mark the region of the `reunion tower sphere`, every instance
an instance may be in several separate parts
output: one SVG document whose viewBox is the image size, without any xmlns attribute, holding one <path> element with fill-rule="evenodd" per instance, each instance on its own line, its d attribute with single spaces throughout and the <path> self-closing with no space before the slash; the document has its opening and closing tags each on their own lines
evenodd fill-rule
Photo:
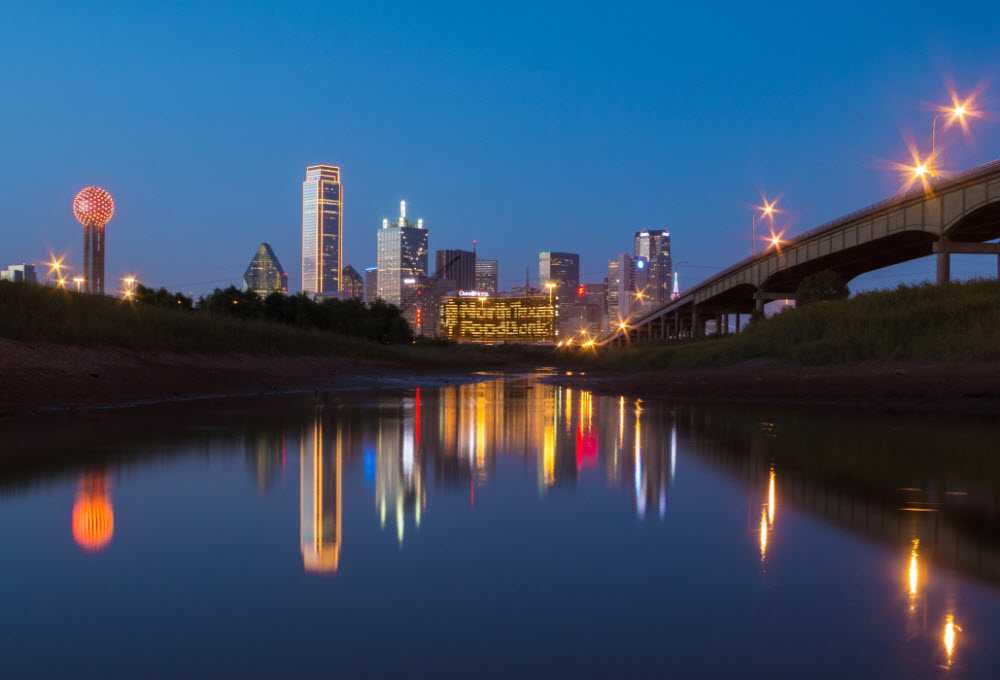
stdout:
<svg viewBox="0 0 1000 680">
<path fill-rule="evenodd" d="M 91 224 L 98 227 L 104 227 L 114 214 L 114 203 L 110 194 L 105 189 L 95 186 L 90 186 L 81 190 L 76 196 L 73 202 L 73 211 L 76 219 L 84 225 Z"/>
</svg>

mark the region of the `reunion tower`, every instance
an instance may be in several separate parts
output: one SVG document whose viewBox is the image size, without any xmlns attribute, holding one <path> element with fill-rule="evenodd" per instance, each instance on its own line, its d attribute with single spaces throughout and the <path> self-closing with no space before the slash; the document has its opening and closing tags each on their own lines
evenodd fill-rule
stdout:
<svg viewBox="0 0 1000 680">
<path fill-rule="evenodd" d="M 76 196 L 73 203 L 73 211 L 76 218 L 84 227 L 84 275 L 86 292 L 103 295 L 105 278 L 105 226 L 114 213 L 114 203 L 110 194 L 105 190 L 96 186 L 90 186 L 81 190 Z"/>
</svg>

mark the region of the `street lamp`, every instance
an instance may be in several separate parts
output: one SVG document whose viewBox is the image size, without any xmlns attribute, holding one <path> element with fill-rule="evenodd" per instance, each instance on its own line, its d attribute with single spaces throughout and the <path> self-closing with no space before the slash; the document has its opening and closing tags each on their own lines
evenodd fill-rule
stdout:
<svg viewBox="0 0 1000 680">
<path fill-rule="evenodd" d="M 84 281 L 84 277 L 74 277 L 73 281 L 76 283 L 77 287 L 77 292 L 81 292 L 81 286 Z"/>
<path fill-rule="evenodd" d="M 935 153 L 936 145 L 936 125 L 939 117 L 945 114 L 951 114 L 952 118 L 950 123 L 959 118 L 963 120 L 967 111 L 964 105 L 958 105 L 950 109 L 941 109 L 934 117 L 932 123 L 932 144 L 930 161 L 933 163 L 936 159 Z"/>
<path fill-rule="evenodd" d="M 773 213 L 778 212 L 774 207 L 777 201 L 769 203 L 765 198 L 763 207 L 756 207 L 752 217 L 752 232 L 751 255 L 755 255 L 756 237 L 755 233 L 757 218 L 763 216 L 767 216 L 773 219 Z"/>
</svg>

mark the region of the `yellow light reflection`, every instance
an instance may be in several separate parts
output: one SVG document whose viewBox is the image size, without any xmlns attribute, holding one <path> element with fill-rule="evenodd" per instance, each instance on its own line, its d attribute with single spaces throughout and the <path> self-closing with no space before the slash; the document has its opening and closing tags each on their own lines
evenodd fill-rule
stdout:
<svg viewBox="0 0 1000 680">
<path fill-rule="evenodd" d="M 775 492 L 775 472 L 773 468 L 770 470 L 768 499 L 768 522 L 770 526 L 773 526 L 776 505 Z"/>
<path fill-rule="evenodd" d="M 951 668 L 953 661 L 953 657 L 957 636 L 957 632 L 961 632 L 961 628 L 954 624 L 954 618 L 952 614 L 948 614 L 946 618 L 946 622 L 943 635 L 943 642 L 947 656 L 947 667 Z"/>
<path fill-rule="evenodd" d="M 919 539 L 914 539 L 911 555 L 909 570 L 909 591 L 910 595 L 916 595 L 918 590 L 919 582 L 919 574 L 918 555 L 917 550 L 919 542 Z"/>
</svg>

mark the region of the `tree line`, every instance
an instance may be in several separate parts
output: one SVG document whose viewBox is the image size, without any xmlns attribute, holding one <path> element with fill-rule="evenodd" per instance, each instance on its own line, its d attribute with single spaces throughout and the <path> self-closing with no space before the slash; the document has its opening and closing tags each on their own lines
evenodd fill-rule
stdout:
<svg viewBox="0 0 1000 680">
<path fill-rule="evenodd" d="M 142 304 L 218 315 L 247 320 L 258 320 L 335 333 L 347 336 L 363 338 L 386 344 L 408 343 L 413 341 L 413 332 L 399 308 L 379 299 L 368 305 L 356 297 L 348 300 L 326 299 L 318 302 L 303 294 L 288 295 L 278 292 L 272 292 L 263 298 L 251 291 L 242 291 L 233 286 L 224 289 L 216 288 L 212 293 L 199 297 L 197 301 L 180 293 L 173 293 L 162 287 L 157 290 L 138 284 L 135 293 L 135 300 Z"/>
</svg>

